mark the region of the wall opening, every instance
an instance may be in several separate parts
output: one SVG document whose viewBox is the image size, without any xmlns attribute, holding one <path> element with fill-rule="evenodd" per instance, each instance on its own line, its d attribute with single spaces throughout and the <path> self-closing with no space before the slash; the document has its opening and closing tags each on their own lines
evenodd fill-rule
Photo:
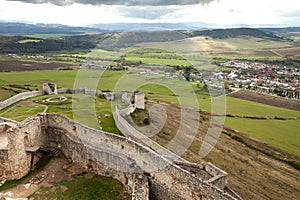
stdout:
<svg viewBox="0 0 300 200">
<path fill-rule="evenodd" d="M 24 145 L 25 147 L 29 147 L 30 145 L 30 141 L 28 136 L 25 136 L 24 139 Z"/>
</svg>

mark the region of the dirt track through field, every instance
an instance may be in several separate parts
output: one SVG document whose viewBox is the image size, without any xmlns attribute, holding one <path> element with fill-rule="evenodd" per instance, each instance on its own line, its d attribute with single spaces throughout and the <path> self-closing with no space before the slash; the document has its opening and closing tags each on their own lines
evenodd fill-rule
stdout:
<svg viewBox="0 0 300 200">
<path fill-rule="evenodd" d="M 14 61 L 0 61 L 0 72 L 19 71 L 26 71 L 41 70 L 45 70 L 64 69 L 71 68 L 71 66 L 66 64 L 50 62 L 40 62 L 26 61 L 22 61 L 16 60 Z"/>
<path fill-rule="evenodd" d="M 280 97 L 266 95 L 260 94 L 253 92 L 242 90 L 239 91 L 234 93 L 229 94 L 228 96 L 237 98 L 250 101 L 261 103 L 269 105 L 274 106 L 300 111 L 300 102 L 295 100 L 292 100 Z"/>
</svg>

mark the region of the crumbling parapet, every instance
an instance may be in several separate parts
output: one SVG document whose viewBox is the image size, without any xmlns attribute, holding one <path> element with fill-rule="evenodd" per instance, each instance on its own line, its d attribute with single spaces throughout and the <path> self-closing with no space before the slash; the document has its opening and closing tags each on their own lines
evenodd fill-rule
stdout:
<svg viewBox="0 0 300 200">
<path fill-rule="evenodd" d="M 128 184 L 132 185 L 131 186 L 132 190 L 132 200 L 148 200 L 149 198 L 149 193 L 150 189 L 149 186 L 149 182 L 148 177 L 142 174 L 133 174 L 133 182 Z"/>
<path fill-rule="evenodd" d="M 136 90 L 136 91 L 133 92 L 131 98 L 131 103 L 136 105 L 135 106 L 135 107 L 141 109 L 145 109 L 145 97 L 144 92 Z"/>
</svg>

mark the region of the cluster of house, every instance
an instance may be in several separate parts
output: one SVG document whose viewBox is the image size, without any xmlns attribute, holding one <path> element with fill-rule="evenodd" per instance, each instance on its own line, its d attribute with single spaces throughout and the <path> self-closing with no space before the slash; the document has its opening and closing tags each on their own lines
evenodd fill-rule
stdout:
<svg viewBox="0 0 300 200">
<path fill-rule="evenodd" d="M 300 69 L 295 67 L 282 66 L 262 63 L 258 62 L 254 62 L 237 60 L 231 60 L 220 65 L 226 67 L 232 68 L 233 69 L 222 73 L 221 75 L 223 79 L 228 81 L 232 86 L 234 88 L 244 88 L 258 91 L 258 92 L 296 99 L 300 99 Z"/>
<path fill-rule="evenodd" d="M 45 59 L 45 57 L 40 55 L 27 55 L 23 54 L 25 55 L 11 54 L 12 53 L 8 54 L 7 53 L 7 57 L 17 58 L 21 58 L 36 59 Z"/>
</svg>

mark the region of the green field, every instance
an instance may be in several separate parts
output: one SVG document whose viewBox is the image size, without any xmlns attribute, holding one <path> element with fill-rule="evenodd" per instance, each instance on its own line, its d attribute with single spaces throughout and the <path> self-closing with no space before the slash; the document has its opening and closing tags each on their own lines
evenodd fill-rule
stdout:
<svg viewBox="0 0 300 200">
<path fill-rule="evenodd" d="M 285 38 L 288 38 L 294 40 L 294 41 L 299 42 L 300 40 L 300 33 L 298 32 L 287 32 L 289 33 L 285 33 L 279 34 Z"/>
<path fill-rule="evenodd" d="M 3 101 L 11 97 L 12 95 L 13 97 L 16 93 L 14 91 L 6 90 L 2 88 L 0 88 L 0 95 L 1 93 L 0 97 L 0 101 Z"/>
<path fill-rule="evenodd" d="M 130 197 L 125 195 L 123 191 L 124 191 L 123 185 L 119 182 L 111 178 L 99 176 L 95 176 L 91 179 L 83 177 L 78 177 L 73 179 L 69 181 L 62 181 L 53 183 L 54 186 L 50 187 L 42 187 L 39 192 L 29 197 L 30 199 L 43 200 L 49 199 L 78 200 L 96 200 L 94 199 L 109 200 L 113 199 L 116 200 L 127 200 L 131 199 Z M 49 192 L 52 188 L 56 188 L 53 192 Z M 62 188 L 66 188 L 65 192 Z"/>
<path fill-rule="evenodd" d="M 255 49 L 253 50 L 260 49 L 268 49 L 284 47 L 288 47 L 292 46 L 292 43 L 288 42 L 277 41 L 266 39 L 245 37 L 241 37 L 239 38 L 235 38 L 225 39 L 219 40 L 221 39 L 214 39 L 215 42 L 219 43 L 219 45 L 224 44 L 229 45 L 235 48 L 236 49 Z"/>
<path fill-rule="evenodd" d="M 24 40 L 21 40 L 17 42 L 21 44 L 30 43 L 36 43 L 41 42 L 41 40 L 33 39 L 28 39 Z"/>
<path fill-rule="evenodd" d="M 23 35 L 27 37 L 39 38 L 43 39 L 56 38 L 64 37 L 68 36 L 72 36 L 75 34 L 32 34 L 28 35 Z"/>
<path fill-rule="evenodd" d="M 78 70 L 53 70 L 51 71 L 39 71 L 17 72 L 0 72 L 0 86 L 3 85 L 15 84 L 24 85 L 28 84 L 37 86 L 40 90 L 43 83 L 48 82 L 53 82 L 57 83 L 59 88 L 73 88 L 76 77 Z M 112 90 L 116 81 L 126 72 L 124 71 L 106 71 L 101 77 L 100 82 L 97 89 L 107 89 Z M 99 78 L 102 72 L 94 70 L 87 74 L 93 75 L 93 78 Z M 87 78 L 89 77 L 84 77 Z"/>
<path fill-rule="evenodd" d="M 148 58 L 135 56 L 129 56 L 131 57 L 126 57 L 126 61 L 128 61 L 136 63 L 141 62 L 143 64 L 156 64 L 161 65 L 178 66 L 191 66 L 191 64 L 185 60 L 169 59 Z"/>
<path fill-rule="evenodd" d="M 138 79 L 133 75 L 128 76 L 127 71 L 104 71 L 106 72 L 87 70 L 89 71 L 80 71 L 80 82 L 88 86 L 97 83 L 99 77 L 101 77 L 96 89 L 110 91 L 114 89 L 116 83 L 121 80 L 121 85 L 132 83 L 138 83 L 140 89 L 144 91 L 147 99 L 178 103 L 180 100 L 182 104 L 190 105 L 194 105 L 187 96 L 194 93 L 194 90 L 200 89 L 195 87 L 195 83 L 191 83 L 191 87 L 186 87 L 180 86 L 179 80 L 161 80 L 157 82 L 158 78 L 146 76 Z M 225 125 L 273 145 L 293 153 L 300 154 L 299 148 L 295 142 L 298 138 L 299 120 L 258 120 L 239 118 L 226 118 L 226 123 Z M 53 71 L 10 72 L 4 72 L 0 73 L 0 87 L 7 86 L 12 84 L 23 85 L 30 83 L 30 88 L 35 88 L 40 89 L 43 82 L 55 82 L 60 87 L 72 88 L 76 79 L 78 70 L 55 70 Z M 300 112 L 298 111 L 281 108 L 229 97 L 226 97 L 226 113 L 241 116 L 262 117 L 273 118 L 278 117 L 289 118 L 300 117 Z M 21 120 L 36 113 L 43 111 L 45 107 L 44 105 L 33 105 L 25 101 L 16 104 L 0 112 L 0 116 Z M 96 106 L 96 115 L 100 116 L 103 130 L 120 134 L 115 127 L 112 117 L 104 120 L 102 113 L 111 114 L 111 106 L 106 100 L 98 99 L 86 99 L 87 102 L 82 103 L 83 107 L 92 104 Z M 211 111 L 211 97 L 204 92 L 197 94 L 194 98 L 198 99 L 200 109 Z M 71 108 L 71 101 L 67 105 L 49 106 L 47 112 L 53 112 L 62 113 L 73 119 Z M 92 127 L 98 126 L 97 117 L 94 113 L 82 113 L 84 117 L 81 118 L 81 122 Z M 2 100 L 16 93 L 9 90 L 1 89 L 1 98 Z M 149 81 L 145 79 L 156 79 Z M 187 82 L 180 82 L 186 84 L 190 84 Z M 150 84 L 143 84 L 155 81 Z M 90 118 L 94 120 L 85 120 Z M 83 108 L 82 112 L 86 112 Z M 286 137 L 285 141 L 282 137 Z"/>
<path fill-rule="evenodd" d="M 300 128 L 300 120 L 256 120 L 252 119 L 230 118 L 226 118 L 225 125 L 248 135 L 254 138 L 258 139 L 274 146 L 295 154 L 300 156 L 300 136 L 299 132 Z"/>
</svg>

